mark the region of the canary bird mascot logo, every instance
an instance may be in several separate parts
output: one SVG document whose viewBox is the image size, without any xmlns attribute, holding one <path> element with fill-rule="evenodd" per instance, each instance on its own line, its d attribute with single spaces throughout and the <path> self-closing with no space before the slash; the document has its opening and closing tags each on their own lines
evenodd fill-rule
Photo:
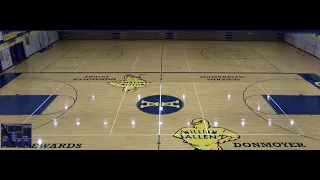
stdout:
<svg viewBox="0 0 320 180">
<path fill-rule="evenodd" d="M 241 136 L 224 128 L 218 127 L 211 127 L 208 121 L 204 119 L 200 118 L 199 118 L 197 119 L 192 120 L 191 125 L 194 127 L 186 128 L 182 128 L 177 131 L 173 136 L 173 137 L 181 139 L 183 139 L 183 142 L 189 144 L 197 150 L 223 150 L 221 146 L 223 143 L 231 141 L 235 141 L 239 139 L 240 137 Z"/>
<path fill-rule="evenodd" d="M 150 83 L 145 80 L 141 79 L 141 75 L 137 76 L 131 75 L 132 74 L 128 74 L 124 76 L 124 80 L 112 81 L 108 83 L 110 85 L 114 87 L 122 88 L 122 91 L 125 92 L 135 92 L 138 88 L 142 88 L 150 85 L 152 83 Z"/>
<path fill-rule="evenodd" d="M 315 82 L 315 85 L 320 86 L 320 82 Z"/>
</svg>

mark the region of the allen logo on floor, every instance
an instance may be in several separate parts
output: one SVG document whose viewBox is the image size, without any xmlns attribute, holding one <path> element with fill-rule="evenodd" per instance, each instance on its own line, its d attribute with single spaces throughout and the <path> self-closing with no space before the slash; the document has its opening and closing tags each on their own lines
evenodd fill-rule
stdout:
<svg viewBox="0 0 320 180">
<path fill-rule="evenodd" d="M 194 150 L 223 150 L 221 146 L 223 144 L 226 142 L 239 140 L 240 136 L 240 135 L 221 127 L 211 127 L 208 121 L 204 119 L 200 118 L 199 118 L 192 120 L 191 125 L 194 127 L 185 127 L 178 130 L 173 136 L 173 137 L 177 138 L 182 139 L 184 143 L 188 143 L 190 145 L 196 149 Z"/>
<path fill-rule="evenodd" d="M 108 83 L 110 85 L 114 87 L 122 88 L 122 91 L 125 92 L 134 92 L 139 88 L 143 88 L 148 86 L 152 83 L 146 81 L 141 78 L 141 75 L 137 76 L 131 75 L 132 74 L 128 74 L 124 76 L 124 80 L 112 81 Z"/>
<path fill-rule="evenodd" d="M 142 111 L 149 114 L 157 114 L 155 115 L 162 114 L 169 114 L 177 112 L 183 108 L 184 106 L 184 102 L 177 98 L 173 96 L 165 95 L 156 95 L 152 95 L 154 96 L 150 96 L 142 98 L 141 100 L 137 102 L 137 108 Z"/>
</svg>

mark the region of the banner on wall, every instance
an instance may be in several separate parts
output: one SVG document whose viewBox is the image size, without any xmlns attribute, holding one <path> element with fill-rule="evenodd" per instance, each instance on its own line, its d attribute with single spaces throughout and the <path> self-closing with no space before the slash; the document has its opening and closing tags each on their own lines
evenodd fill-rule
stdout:
<svg viewBox="0 0 320 180">
<path fill-rule="evenodd" d="M 22 34 L 20 30 L 20 34 L 18 31 L 17 33 L 17 37 L 14 38 L 10 40 L 4 41 L 3 40 L 0 44 L 0 51 L 1 51 L 10 47 L 16 44 L 21 42 L 27 38 L 27 37 L 36 35 L 40 32 L 38 31 L 32 31 L 22 32 Z M 2 32 L 3 34 L 3 31 Z"/>
<path fill-rule="evenodd" d="M 17 31 L 2 31 L 3 39 L 4 42 L 6 42 L 13 39 L 17 37 L 18 35 Z"/>
<path fill-rule="evenodd" d="M 8 30 L 4 31 L 0 31 L 1 36 L 0 43 L 0 44 L 14 40 L 14 39 L 27 33 L 29 31 L 11 31 Z"/>
</svg>

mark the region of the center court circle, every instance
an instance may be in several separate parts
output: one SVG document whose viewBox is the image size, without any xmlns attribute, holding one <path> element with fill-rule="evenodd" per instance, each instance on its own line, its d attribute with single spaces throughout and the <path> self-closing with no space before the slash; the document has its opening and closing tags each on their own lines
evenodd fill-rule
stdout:
<svg viewBox="0 0 320 180">
<path fill-rule="evenodd" d="M 161 101 L 160 99 L 160 95 L 152 95 L 154 96 L 149 96 L 145 97 L 138 101 L 136 105 L 138 109 L 145 113 L 158 115 L 161 114 L 171 114 L 177 112 L 183 108 L 184 106 L 184 102 L 178 98 L 173 96 L 165 95 L 161 95 Z M 159 110 L 161 111 L 159 114 Z"/>
</svg>

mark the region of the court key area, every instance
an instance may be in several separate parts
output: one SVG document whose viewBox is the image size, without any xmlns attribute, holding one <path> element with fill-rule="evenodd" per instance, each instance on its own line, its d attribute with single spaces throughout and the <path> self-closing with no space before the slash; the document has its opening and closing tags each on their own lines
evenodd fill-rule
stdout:
<svg viewBox="0 0 320 180">
<path fill-rule="evenodd" d="M 109 41 L 105 40 L 89 41 L 80 41 L 62 40 L 53 44 L 53 48 L 43 53 L 36 53 L 24 62 L 5 71 L 0 77 L 0 124 L 32 124 L 32 141 L 34 149 L 92 149 L 115 150 L 281 150 L 311 150 L 320 149 L 320 61 L 311 55 L 303 54 L 293 47 L 283 42 L 219 41 Z"/>
</svg>

